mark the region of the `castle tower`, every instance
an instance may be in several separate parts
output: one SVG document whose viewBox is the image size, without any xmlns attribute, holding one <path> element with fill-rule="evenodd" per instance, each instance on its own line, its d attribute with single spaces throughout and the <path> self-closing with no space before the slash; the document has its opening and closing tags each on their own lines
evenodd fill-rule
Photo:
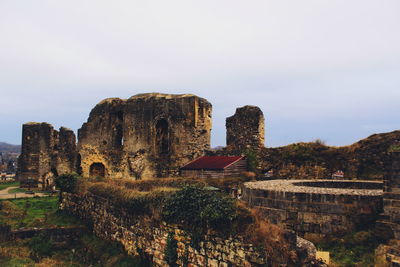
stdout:
<svg viewBox="0 0 400 267">
<path fill-rule="evenodd" d="M 191 94 L 177 95 L 151 93 L 136 95 L 128 99 L 111 98 L 103 100 L 93 108 L 87 121 L 78 132 L 78 147 L 83 176 L 128 177 L 139 179 L 174 175 L 183 165 L 197 157 L 203 155 L 205 150 L 210 149 L 211 121 L 211 115 L 212 105 L 206 100 Z"/>
<path fill-rule="evenodd" d="M 75 171 L 76 149 L 76 144 L 75 135 L 72 130 L 62 127 L 59 132 L 55 130 L 52 125 L 45 123 L 30 122 L 23 125 L 22 134 L 22 141 L 21 154 L 18 160 L 17 178 L 21 181 L 21 186 L 37 186 L 43 188 L 51 187 L 55 176 L 61 174 Z"/>
<path fill-rule="evenodd" d="M 264 147 L 264 118 L 263 113 L 259 107 L 253 106 L 245 106 L 237 109 L 234 115 L 226 119 L 226 129 L 227 133 L 226 138 L 227 148 L 233 150 L 242 152 L 248 149 L 257 150 Z"/>
</svg>

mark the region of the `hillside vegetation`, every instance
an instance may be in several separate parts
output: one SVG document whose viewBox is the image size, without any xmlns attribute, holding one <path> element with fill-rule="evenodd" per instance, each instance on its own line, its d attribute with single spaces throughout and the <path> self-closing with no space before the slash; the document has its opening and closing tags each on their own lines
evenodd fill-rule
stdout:
<svg viewBox="0 0 400 267">
<path fill-rule="evenodd" d="M 388 152 L 398 147 L 400 143 L 400 131 L 395 131 L 390 133 L 374 134 L 369 137 L 349 146 L 337 147 L 326 146 L 322 141 L 318 140 L 314 142 L 306 143 L 298 143 L 276 148 L 266 148 L 260 153 L 259 158 L 261 167 L 264 171 L 273 170 L 274 174 L 277 178 L 299 179 L 310 178 L 330 178 L 333 172 L 340 170 L 344 171 L 346 179 L 365 179 L 378 180 L 383 178 L 384 166 Z"/>
</svg>

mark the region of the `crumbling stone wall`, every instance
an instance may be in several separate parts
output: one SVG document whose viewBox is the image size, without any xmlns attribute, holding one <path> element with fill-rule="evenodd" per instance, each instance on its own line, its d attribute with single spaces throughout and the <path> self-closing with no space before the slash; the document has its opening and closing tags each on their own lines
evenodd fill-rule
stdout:
<svg viewBox="0 0 400 267">
<path fill-rule="evenodd" d="M 377 261 L 381 263 L 381 266 L 400 266 L 400 152 L 391 152 L 385 167 L 386 173 L 384 179 L 384 193 L 383 197 L 384 211 L 378 223 L 378 227 L 381 231 L 381 236 L 389 240 L 388 245 L 381 245 L 377 250 L 375 255 Z"/>
<path fill-rule="evenodd" d="M 264 127 L 264 117 L 262 112 L 260 108 L 255 106 L 245 106 L 237 109 L 234 115 L 226 119 L 226 129 L 227 133 L 226 140 L 228 150 L 232 150 L 244 152 L 246 149 L 257 150 L 264 147 L 264 140 L 265 136 Z"/>
<path fill-rule="evenodd" d="M 206 100 L 193 95 L 173 95 L 152 93 L 134 96 L 129 99 L 112 98 L 103 100 L 93 108 L 87 121 L 78 132 L 79 141 L 76 147 L 74 132 L 62 127 L 59 132 L 50 129 L 51 125 L 44 123 L 29 123 L 23 126 L 23 152 L 20 157 L 18 175 L 23 180 L 32 177 L 43 184 L 44 175 L 50 176 L 71 171 L 75 171 L 85 176 L 100 175 L 111 177 L 129 177 L 137 179 L 159 176 L 175 175 L 178 169 L 193 159 L 206 153 L 210 155 L 240 155 L 248 149 L 256 151 L 259 171 L 265 173 L 271 170 L 275 178 L 284 179 L 317 179 L 330 177 L 335 171 L 342 170 L 345 174 L 345 179 L 368 179 L 381 180 L 383 176 L 383 164 L 386 152 L 400 140 L 400 131 L 373 135 L 350 146 L 342 147 L 329 147 L 318 141 L 310 143 L 301 143 L 275 148 L 264 148 L 264 121 L 262 112 L 258 107 L 248 106 L 237 109 L 235 115 L 226 119 L 227 133 L 227 148 L 216 151 L 210 151 L 211 113 L 211 104 Z"/>
<path fill-rule="evenodd" d="M 72 130 L 61 126 L 59 133 L 58 145 L 54 151 L 54 158 L 56 162 L 54 162 L 55 168 L 58 174 L 70 173 L 71 172 L 76 171 L 76 159 L 77 155 L 76 136 Z"/>
<path fill-rule="evenodd" d="M 165 176 L 173 174 L 186 163 L 203 154 L 205 150 L 210 148 L 211 118 L 211 104 L 206 100 L 193 95 L 175 95 L 153 93 L 136 95 L 126 100 L 117 98 L 104 99 L 91 112 L 87 121 L 78 132 L 78 147 L 83 176 L 91 176 L 94 164 L 101 167 L 106 177 L 131 177 L 136 179 Z"/>
<path fill-rule="evenodd" d="M 378 216 L 382 211 L 382 183 L 373 181 L 364 182 L 360 181 L 307 180 L 270 180 L 272 181 L 249 182 L 244 184 L 243 193 L 243 200 L 247 202 L 250 206 L 260 209 L 267 218 L 272 222 L 293 230 L 299 235 L 309 240 L 316 240 L 327 235 L 338 234 L 342 234 L 353 231 L 357 225 L 371 223 L 375 222 Z"/>
<path fill-rule="evenodd" d="M 93 225 L 93 230 L 96 235 L 104 239 L 116 241 L 122 244 L 128 254 L 139 255 L 143 252 L 150 256 L 154 266 L 168 266 L 165 257 L 165 250 L 169 233 L 173 233 L 173 237 L 177 242 L 178 265 L 198 267 L 209 266 L 213 267 L 230 266 L 290 266 L 285 262 L 281 259 L 275 259 L 268 255 L 260 248 L 244 242 L 242 238 L 238 236 L 222 238 L 211 234 L 203 237 L 202 241 L 196 247 L 190 240 L 190 235 L 175 225 L 169 225 L 163 222 L 156 223 L 144 222 L 139 216 L 128 211 L 114 206 L 107 200 L 91 194 L 80 196 L 63 192 L 63 198 L 59 208 L 69 211 Z M 287 233 L 288 248 L 295 253 L 302 253 L 294 266 L 320 266 L 315 263 L 315 246 L 309 242 L 305 247 L 302 243 L 307 241 L 296 237 L 294 233 Z"/>
<path fill-rule="evenodd" d="M 391 230 L 393 238 L 400 241 L 400 152 L 390 152 L 390 158 L 387 164 L 387 172 L 385 176 L 384 183 L 384 194 L 383 198 L 384 204 L 384 215 L 385 221 Z"/>
<path fill-rule="evenodd" d="M 32 179 L 38 187 L 46 188 L 52 186 L 54 177 L 61 174 L 75 171 L 76 155 L 76 144 L 75 135 L 72 130 L 62 127 L 60 128 L 60 132 L 54 130 L 53 126 L 47 123 L 41 123 L 31 122 L 23 125 L 21 154 L 18 160 L 18 166 L 17 177 L 21 182 L 21 184 L 28 186 L 27 181 Z"/>
</svg>

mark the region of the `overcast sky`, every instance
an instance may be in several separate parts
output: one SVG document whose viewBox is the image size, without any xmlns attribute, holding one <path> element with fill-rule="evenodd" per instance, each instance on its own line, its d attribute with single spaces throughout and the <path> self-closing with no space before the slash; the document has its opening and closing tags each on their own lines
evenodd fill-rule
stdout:
<svg viewBox="0 0 400 267">
<path fill-rule="evenodd" d="M 278 0 L 274 1 L 196 0 L 84 1 L 0 0 L 0 141 L 20 144 L 22 123 L 30 121 L 47 121 L 56 127 L 65 126 L 76 130 L 86 121 L 91 108 L 103 98 L 112 97 L 126 98 L 139 93 L 153 92 L 176 93 L 192 93 L 207 99 L 213 104 L 212 146 L 225 145 L 225 118 L 234 114 L 236 107 L 247 105 L 257 105 L 263 110 L 266 124 L 266 146 L 278 146 L 301 141 L 311 141 L 318 138 L 330 145 L 347 145 L 373 134 L 400 129 L 400 0 L 394 0 Z"/>
</svg>

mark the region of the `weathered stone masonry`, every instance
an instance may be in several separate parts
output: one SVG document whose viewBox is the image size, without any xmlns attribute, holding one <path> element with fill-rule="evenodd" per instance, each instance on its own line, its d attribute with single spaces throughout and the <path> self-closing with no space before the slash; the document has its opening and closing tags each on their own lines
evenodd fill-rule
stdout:
<svg viewBox="0 0 400 267">
<path fill-rule="evenodd" d="M 391 152 L 386 167 L 386 172 L 384 180 L 384 196 L 383 194 L 384 211 L 378 223 L 378 225 L 382 232 L 382 237 L 392 240 L 388 243 L 391 245 L 381 245 L 376 252 L 376 260 L 381 260 L 383 266 L 400 266 L 400 152 Z"/>
<path fill-rule="evenodd" d="M 177 227 L 164 224 L 155 225 L 145 224 L 138 219 L 135 215 L 121 209 L 115 207 L 106 200 L 88 194 L 83 197 L 70 194 L 64 193 L 63 197 L 63 201 L 60 207 L 67 210 L 89 222 L 93 225 L 93 230 L 96 235 L 104 239 L 120 242 L 128 253 L 137 255 L 141 250 L 151 257 L 155 266 L 168 266 L 165 260 L 165 250 L 168 233 L 173 232 L 176 240 L 178 241 L 178 257 L 184 258 L 187 250 L 189 266 L 213 266 L 217 267 L 240 266 L 264 266 L 268 259 L 265 255 L 250 244 L 245 244 L 240 238 L 230 238 L 225 240 L 221 238 L 213 236 L 205 236 L 206 242 L 200 242 L 200 248 L 198 251 L 189 245 L 188 235 Z M 296 240 L 294 240 L 293 246 L 296 246 Z"/>
<path fill-rule="evenodd" d="M 100 102 L 91 112 L 88 120 L 78 132 L 79 142 L 78 146 L 81 162 L 83 176 L 96 176 L 93 174 L 105 174 L 101 176 L 142 178 L 159 177 L 176 174 L 180 167 L 186 163 L 203 154 L 205 150 L 210 149 L 211 121 L 211 104 L 206 100 L 193 95 L 171 95 L 154 93 L 137 95 L 125 100 L 117 98 L 106 99 Z"/>
<path fill-rule="evenodd" d="M 47 123 L 37 123 L 31 122 L 23 125 L 23 129 L 22 150 L 19 158 L 17 174 L 22 183 L 30 179 L 35 180 L 39 187 L 45 188 L 52 185 L 54 177 L 61 174 L 75 171 L 76 167 L 76 142 L 75 135 L 72 130 L 62 127 L 61 127 L 59 132 L 53 129 L 53 126 Z"/>
<path fill-rule="evenodd" d="M 232 150 L 243 152 L 248 149 L 255 150 L 259 149 L 264 147 L 265 130 L 264 129 L 264 118 L 263 113 L 259 107 L 253 106 L 245 106 L 237 109 L 234 115 L 226 119 L 226 127 L 227 133 L 226 137 L 227 149 Z"/>
<path fill-rule="evenodd" d="M 136 95 L 128 99 L 111 98 L 103 100 L 93 108 L 86 123 L 78 131 L 78 146 L 73 131 L 62 127 L 58 133 L 49 123 L 28 123 L 23 125 L 22 139 L 22 148 L 17 176 L 23 183 L 29 179 L 36 181 L 40 187 L 52 186 L 52 177 L 69 172 L 77 172 L 85 177 L 94 176 L 141 179 L 177 175 L 180 167 L 203 154 L 210 149 L 211 123 L 212 105 L 206 100 L 191 94 L 177 95 L 152 93 Z"/>
<path fill-rule="evenodd" d="M 243 198 L 251 206 L 259 208 L 267 217 L 271 222 L 280 224 L 287 228 L 294 230 L 299 235 L 309 239 L 314 240 L 327 235 L 340 234 L 352 231 L 356 225 L 362 223 L 374 222 L 379 214 L 382 210 L 382 183 L 371 181 L 344 181 L 322 180 L 273 180 L 271 181 L 253 182 L 245 183 L 243 191 Z"/>
<path fill-rule="evenodd" d="M 110 98 L 103 100 L 93 108 L 86 123 L 78 130 L 78 143 L 76 144 L 74 132 L 62 127 L 58 133 L 49 123 L 28 123 L 23 125 L 22 142 L 22 151 L 19 161 L 17 176 L 22 183 L 30 179 L 34 180 L 40 187 L 51 187 L 54 176 L 69 172 L 76 172 L 85 177 L 96 176 L 115 178 L 122 178 L 143 179 L 178 175 L 181 167 L 200 156 L 210 153 L 210 140 L 212 124 L 211 120 L 212 106 L 207 100 L 190 94 L 177 95 L 153 93 L 135 95 L 128 99 Z M 240 155 L 249 150 L 260 150 L 264 145 L 264 119 L 262 111 L 256 106 L 245 106 L 237 109 L 234 115 L 226 119 L 227 137 L 227 149 L 220 152 L 225 155 Z"/>
</svg>

